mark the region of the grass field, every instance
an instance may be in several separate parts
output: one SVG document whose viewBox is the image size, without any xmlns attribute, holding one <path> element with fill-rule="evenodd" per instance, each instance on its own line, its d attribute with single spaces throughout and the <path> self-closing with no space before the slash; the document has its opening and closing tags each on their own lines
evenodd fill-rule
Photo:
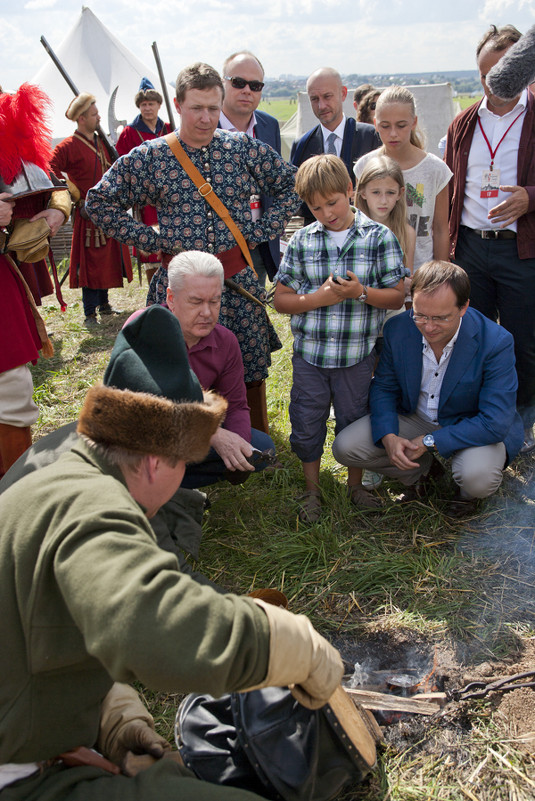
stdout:
<svg viewBox="0 0 535 801">
<path fill-rule="evenodd" d="M 512 665 L 528 652 L 535 637 L 535 507 L 535 457 L 520 458 L 506 471 L 502 489 L 471 519 L 453 523 L 443 514 L 444 500 L 454 492 L 451 481 L 435 487 L 425 501 L 397 507 L 390 499 L 400 487 L 385 481 L 379 491 L 386 504 L 377 514 L 352 509 L 344 490 L 345 470 L 331 458 L 332 421 L 329 428 L 321 478 L 325 507 L 320 523 L 307 527 L 298 521 L 296 498 L 303 486 L 299 464 L 289 447 L 288 401 L 291 382 L 291 337 L 287 318 L 272 312 L 271 316 L 285 346 L 274 355 L 268 386 L 268 403 L 271 429 L 283 467 L 270 475 L 258 474 L 237 488 L 223 483 L 207 490 L 212 506 L 206 517 L 200 559 L 196 567 L 225 588 L 242 594 L 263 586 L 278 587 L 288 595 L 291 610 L 307 614 L 318 628 L 341 647 L 347 659 L 364 644 L 375 654 L 384 653 L 390 668 L 403 663 L 404 655 L 417 648 L 421 654 L 437 654 L 442 669 L 460 680 L 470 669 L 515 672 Z M 346 801 L 527 801 L 535 796 L 535 759 L 494 702 L 485 699 L 432 721 L 400 722 L 385 729 L 386 747 L 381 751 L 378 769 L 371 781 L 343 796 Z M 91 331 L 85 330 L 79 292 L 65 291 L 69 307 L 63 315 L 54 302 L 42 309 L 57 352 L 51 360 L 40 360 L 33 370 L 35 395 L 41 414 L 34 433 L 37 437 L 77 417 L 87 388 L 102 377 L 116 333 L 130 312 L 144 305 L 146 289 L 133 285 L 124 290 L 111 290 L 110 301 L 124 313 Z M 177 696 L 144 693 L 162 733 L 171 739 Z"/>
<path fill-rule="evenodd" d="M 288 99 L 277 99 L 260 102 L 259 108 L 274 116 L 280 123 L 284 123 L 294 114 L 297 109 L 296 100 L 287 98 Z M 467 95 L 459 95 L 453 99 L 460 104 L 461 110 L 463 110 L 474 103 L 479 101 L 480 97 L 474 97 Z"/>
<path fill-rule="evenodd" d="M 275 117 L 280 123 L 286 122 L 297 110 L 297 105 L 296 100 L 287 98 L 288 99 L 282 99 L 264 100 L 259 104 L 259 108 Z"/>
</svg>

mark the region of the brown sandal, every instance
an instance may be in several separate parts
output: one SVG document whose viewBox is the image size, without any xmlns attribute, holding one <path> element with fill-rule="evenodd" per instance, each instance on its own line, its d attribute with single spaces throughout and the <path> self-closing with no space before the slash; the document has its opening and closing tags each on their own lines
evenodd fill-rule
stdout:
<svg viewBox="0 0 535 801">
<path fill-rule="evenodd" d="M 309 490 L 297 498 L 300 503 L 299 518 L 302 522 L 309 524 L 317 522 L 321 515 L 321 494 L 319 490 Z"/>
<path fill-rule="evenodd" d="M 381 508 L 383 505 L 382 499 L 376 495 L 368 491 L 360 485 L 348 485 L 347 490 L 351 503 L 358 508 L 369 509 L 374 509 Z"/>
</svg>

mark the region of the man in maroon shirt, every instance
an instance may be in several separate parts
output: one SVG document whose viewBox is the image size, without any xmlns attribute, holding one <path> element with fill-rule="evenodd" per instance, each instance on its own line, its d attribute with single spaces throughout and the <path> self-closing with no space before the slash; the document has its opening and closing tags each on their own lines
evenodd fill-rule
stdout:
<svg viewBox="0 0 535 801">
<path fill-rule="evenodd" d="M 190 365 L 204 389 L 213 389 L 228 401 L 227 415 L 223 424 L 211 439 L 211 451 L 203 463 L 188 466 L 181 486 L 189 488 L 202 487 L 225 478 L 236 484 L 247 479 L 249 473 L 266 467 L 266 462 L 261 460 L 250 463 L 255 451 L 274 450 L 274 443 L 268 434 L 251 428 L 249 407 L 247 401 L 241 352 L 237 338 L 231 331 L 217 323 L 223 285 L 223 269 L 219 260 L 212 255 L 198 251 L 182 252 L 171 260 L 168 270 L 169 284 L 167 292 L 167 304 L 180 323 L 187 348 Z"/>
<path fill-rule="evenodd" d="M 260 457 L 258 452 L 274 450 L 275 446 L 270 436 L 251 427 L 250 412 L 247 400 L 241 351 L 237 338 L 230 330 L 217 323 L 220 308 L 224 276 L 221 262 L 213 255 L 199 251 L 184 251 L 171 260 L 168 271 L 167 305 L 180 323 L 187 349 L 189 363 L 204 390 L 215 390 L 227 400 L 228 406 L 224 422 L 211 439 L 211 449 L 206 459 L 199 464 L 188 465 L 181 487 L 198 488 L 226 479 L 235 484 L 244 482 L 252 472 L 264 469 L 269 461 Z M 130 317 L 125 325 L 145 311 L 140 310 Z"/>
</svg>

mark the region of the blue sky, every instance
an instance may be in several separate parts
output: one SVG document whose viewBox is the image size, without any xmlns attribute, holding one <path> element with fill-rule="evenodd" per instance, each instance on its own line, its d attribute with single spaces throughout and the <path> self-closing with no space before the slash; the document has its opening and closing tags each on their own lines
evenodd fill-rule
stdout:
<svg viewBox="0 0 535 801">
<path fill-rule="evenodd" d="M 182 66 L 197 60 L 207 61 L 220 70 L 224 57 L 237 49 L 247 48 L 255 52 L 264 64 L 267 75 L 275 77 L 282 73 L 307 74 L 322 65 L 332 66 L 343 72 L 417 72 L 475 68 L 474 53 L 476 42 L 490 23 L 515 25 L 523 32 L 535 23 L 535 0 L 433 0 L 426 4 L 419 0 L 249 0 L 171 0 L 88 0 L 89 8 L 115 35 L 145 63 L 154 65 L 150 44 L 156 39 L 167 76 L 173 78 Z M 2 60 L 0 83 L 5 89 L 14 89 L 34 75 L 48 57 L 38 40 L 43 33 L 53 48 L 57 47 L 77 20 L 82 8 L 79 0 L 1 0 L 2 18 L 0 37 Z"/>
</svg>

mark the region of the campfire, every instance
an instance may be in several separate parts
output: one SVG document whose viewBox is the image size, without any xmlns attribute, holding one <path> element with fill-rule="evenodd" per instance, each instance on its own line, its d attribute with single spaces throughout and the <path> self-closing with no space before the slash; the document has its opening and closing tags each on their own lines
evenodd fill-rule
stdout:
<svg viewBox="0 0 535 801">
<path fill-rule="evenodd" d="M 482 698 L 492 692 L 504 692 L 525 687 L 535 687 L 535 670 L 496 679 L 489 682 L 474 681 L 461 688 L 444 690 L 448 677 L 440 672 L 435 648 L 432 666 L 427 670 L 407 666 L 390 670 L 366 669 L 359 662 L 355 663 L 353 674 L 344 676 L 343 685 L 347 693 L 364 708 L 372 711 L 378 722 L 383 726 L 398 721 L 405 715 L 435 715 L 449 702 Z"/>
</svg>

